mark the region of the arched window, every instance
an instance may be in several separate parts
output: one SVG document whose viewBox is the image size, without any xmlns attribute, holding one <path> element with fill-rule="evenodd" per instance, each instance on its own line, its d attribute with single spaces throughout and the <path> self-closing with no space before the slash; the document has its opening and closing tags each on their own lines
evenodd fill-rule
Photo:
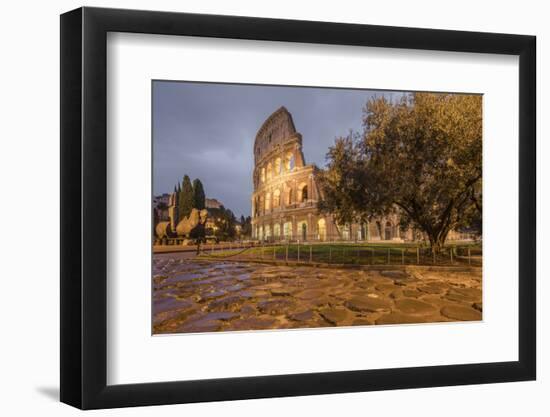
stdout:
<svg viewBox="0 0 550 417">
<path fill-rule="evenodd" d="M 308 189 L 307 184 L 303 183 L 304 184 L 301 184 L 299 188 L 298 199 L 299 202 L 303 202 L 307 201 L 308 197 Z"/>
<path fill-rule="evenodd" d="M 268 181 L 272 179 L 272 164 L 270 163 L 268 163 L 267 168 L 267 172 L 266 176 Z"/>
<path fill-rule="evenodd" d="M 285 222 L 283 227 L 283 231 L 285 239 L 292 239 L 292 223 L 290 222 Z"/>
<path fill-rule="evenodd" d="M 273 230 L 274 228 L 274 237 L 278 239 L 280 236 L 280 226 L 277 222 L 277 224 L 275 224 Z"/>
<path fill-rule="evenodd" d="M 295 165 L 295 159 L 293 153 L 288 153 L 285 158 L 285 170 L 288 172 L 292 171 L 294 169 Z"/>
<path fill-rule="evenodd" d="M 350 229 L 349 225 L 342 225 L 344 226 L 340 226 L 340 227 L 342 234 L 342 239 L 345 240 L 350 240 Z"/>
<path fill-rule="evenodd" d="M 261 171 L 261 182 L 264 183 L 266 178 L 266 175 L 265 168 L 262 168 Z"/>
<path fill-rule="evenodd" d="M 279 175 L 282 174 L 282 167 L 281 158 L 276 158 L 275 163 L 275 175 Z"/>
<path fill-rule="evenodd" d="M 293 203 L 292 194 L 292 190 L 291 188 L 287 188 L 285 192 L 285 205 L 289 206 L 290 205 Z"/>
<path fill-rule="evenodd" d="M 267 193 L 265 199 L 265 210 L 267 211 L 271 210 L 271 193 Z"/>
<path fill-rule="evenodd" d="M 392 224 L 388 221 L 385 226 L 384 235 L 384 239 L 387 240 L 391 240 L 392 238 Z"/>
<path fill-rule="evenodd" d="M 280 191 L 281 190 L 277 189 L 273 192 L 273 207 L 276 208 L 280 206 Z"/>
<path fill-rule="evenodd" d="M 298 223 L 298 233 L 302 241 L 307 241 L 307 223 L 306 221 L 302 221 Z"/>
<path fill-rule="evenodd" d="M 260 196 L 259 205 L 261 214 L 262 213 L 265 211 L 265 200 L 264 196 Z"/>
<path fill-rule="evenodd" d="M 269 225 L 266 225 L 265 227 L 265 231 L 264 235 L 265 239 L 269 239 L 271 236 L 271 230 Z"/>
<path fill-rule="evenodd" d="M 326 240 L 326 223 L 325 219 L 321 218 L 322 219 L 319 219 L 317 223 L 318 229 L 318 236 L 319 240 L 324 241 Z"/>
</svg>

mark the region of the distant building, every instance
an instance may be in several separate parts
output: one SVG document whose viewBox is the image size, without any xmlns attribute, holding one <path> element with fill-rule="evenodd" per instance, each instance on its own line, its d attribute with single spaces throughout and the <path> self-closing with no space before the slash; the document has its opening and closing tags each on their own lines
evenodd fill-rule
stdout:
<svg viewBox="0 0 550 417">
<path fill-rule="evenodd" d="M 205 205 L 207 209 L 212 208 L 218 209 L 222 207 L 223 205 L 220 201 L 214 198 L 206 198 L 205 201 Z"/>
<path fill-rule="evenodd" d="M 161 195 L 153 197 L 153 209 L 156 210 L 159 221 L 169 221 L 169 209 L 168 211 L 170 200 L 170 193 L 164 193 Z"/>
</svg>

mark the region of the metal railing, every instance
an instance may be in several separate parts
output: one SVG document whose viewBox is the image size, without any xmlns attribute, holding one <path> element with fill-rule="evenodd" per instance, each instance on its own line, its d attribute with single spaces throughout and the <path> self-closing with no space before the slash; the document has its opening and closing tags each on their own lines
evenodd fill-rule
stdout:
<svg viewBox="0 0 550 417">
<path fill-rule="evenodd" d="M 334 242 L 326 243 L 278 243 L 230 242 L 230 243 L 203 245 L 201 251 L 201 256 L 222 259 L 265 261 L 265 262 L 302 263 L 337 265 L 457 265 L 481 266 L 482 262 L 482 246 L 474 243 L 458 245 L 450 244 L 442 248 L 438 253 L 434 253 L 430 248 L 424 245 L 403 244 L 343 243 Z"/>
</svg>

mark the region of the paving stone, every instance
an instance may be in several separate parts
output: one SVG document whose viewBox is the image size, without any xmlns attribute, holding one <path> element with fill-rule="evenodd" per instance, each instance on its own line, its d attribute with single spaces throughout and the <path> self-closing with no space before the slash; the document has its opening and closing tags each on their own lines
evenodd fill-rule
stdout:
<svg viewBox="0 0 550 417">
<path fill-rule="evenodd" d="M 407 324 L 418 323 L 422 322 L 422 317 L 414 316 L 397 312 L 391 312 L 393 313 L 383 315 L 374 322 L 378 325 L 401 324 Z"/>
<path fill-rule="evenodd" d="M 432 314 L 438 310 L 432 305 L 425 302 L 414 299 L 406 299 L 396 300 L 395 303 L 396 308 L 405 314 L 413 316 L 422 316 Z"/>
<path fill-rule="evenodd" d="M 413 298 L 417 298 L 423 294 L 419 291 L 415 289 L 404 289 L 403 291 L 403 295 L 406 297 Z"/>
<path fill-rule="evenodd" d="M 482 303 L 478 302 L 472 304 L 472 307 L 481 312 L 482 312 Z"/>
<path fill-rule="evenodd" d="M 319 314 L 328 321 L 332 324 L 336 325 L 340 324 L 345 320 L 351 316 L 351 312 L 343 307 L 337 307 L 333 308 L 326 308 L 319 310 Z"/>
<path fill-rule="evenodd" d="M 482 318 L 481 312 L 473 308 L 464 306 L 446 306 L 441 309 L 441 314 L 446 317 L 456 320 L 463 321 L 472 321 L 481 320 Z"/>
<path fill-rule="evenodd" d="M 258 302 L 257 306 L 258 310 L 263 313 L 275 315 L 284 313 L 293 309 L 295 305 L 294 301 L 284 298 L 281 298 L 273 300 L 269 300 Z"/>
<path fill-rule="evenodd" d="M 180 332 L 191 333 L 208 332 L 212 332 L 217 331 L 221 329 L 221 322 L 216 320 L 196 320 L 198 321 L 188 322 L 181 326 L 178 330 Z"/>
<path fill-rule="evenodd" d="M 379 284 L 375 286 L 375 288 L 376 290 L 381 292 L 385 294 L 388 294 L 392 292 L 393 290 L 397 289 L 401 288 L 400 287 L 393 284 Z"/>
<path fill-rule="evenodd" d="M 475 302 L 480 301 L 482 295 L 481 290 L 474 288 L 452 288 L 446 296 L 446 298 L 454 301 Z"/>
<path fill-rule="evenodd" d="M 366 318 L 357 318 L 359 319 L 355 319 L 352 323 L 353 326 L 358 326 L 371 325 L 375 324 L 374 322 Z"/>
<path fill-rule="evenodd" d="M 306 290 L 295 294 L 295 297 L 299 299 L 308 300 L 318 298 L 324 295 L 324 291 L 318 290 Z"/>
<path fill-rule="evenodd" d="M 448 285 L 444 283 L 430 283 L 425 285 L 417 287 L 419 291 L 430 294 L 441 294 L 445 292 L 449 289 L 449 285 Z"/>
<path fill-rule="evenodd" d="M 349 300 L 344 303 L 350 309 L 354 311 L 368 311 L 372 312 L 383 311 L 389 311 L 391 307 L 391 304 L 389 300 L 378 298 L 365 297 L 361 298 L 356 297 Z"/>
<path fill-rule="evenodd" d="M 292 293 L 293 288 L 274 288 L 270 290 L 272 295 L 275 296 L 290 296 Z"/>
<path fill-rule="evenodd" d="M 381 271 L 380 273 L 382 276 L 391 278 L 396 279 L 404 279 L 409 277 L 409 276 L 406 271 L 398 270 L 389 270 L 387 271 Z"/>
<path fill-rule="evenodd" d="M 290 314 L 290 319 L 296 321 L 303 322 L 312 320 L 314 318 L 314 314 L 312 310 L 306 310 L 298 313 Z"/>
<path fill-rule="evenodd" d="M 459 273 L 423 268 L 409 268 L 405 271 L 386 270 L 382 271 L 309 267 L 290 267 L 234 262 L 214 262 L 194 259 L 158 260 L 153 257 L 153 333 L 200 332 L 323 327 L 335 326 L 413 323 L 461 320 L 481 320 L 481 271 Z"/>
<path fill-rule="evenodd" d="M 259 330 L 272 329 L 275 324 L 278 321 L 272 317 L 259 316 L 255 317 L 251 317 L 233 321 L 231 328 L 233 330 Z"/>
</svg>

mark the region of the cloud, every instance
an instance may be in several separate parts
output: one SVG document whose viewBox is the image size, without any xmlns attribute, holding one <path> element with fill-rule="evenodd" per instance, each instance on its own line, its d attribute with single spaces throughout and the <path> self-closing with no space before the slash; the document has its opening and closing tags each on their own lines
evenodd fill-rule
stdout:
<svg viewBox="0 0 550 417">
<path fill-rule="evenodd" d="M 250 196 L 252 192 L 253 146 L 256 133 L 266 118 L 274 111 L 283 105 L 291 112 L 297 129 L 303 135 L 303 149 L 306 162 L 324 166 L 327 149 L 333 142 L 335 137 L 347 134 L 350 129 L 361 130 L 362 107 L 372 95 L 395 94 L 381 91 L 229 84 L 162 81 L 154 81 L 153 87 L 153 191 L 155 195 L 172 191 L 174 186 L 186 174 L 203 182 L 207 196 L 220 200 L 238 216 L 250 214 Z"/>
</svg>

